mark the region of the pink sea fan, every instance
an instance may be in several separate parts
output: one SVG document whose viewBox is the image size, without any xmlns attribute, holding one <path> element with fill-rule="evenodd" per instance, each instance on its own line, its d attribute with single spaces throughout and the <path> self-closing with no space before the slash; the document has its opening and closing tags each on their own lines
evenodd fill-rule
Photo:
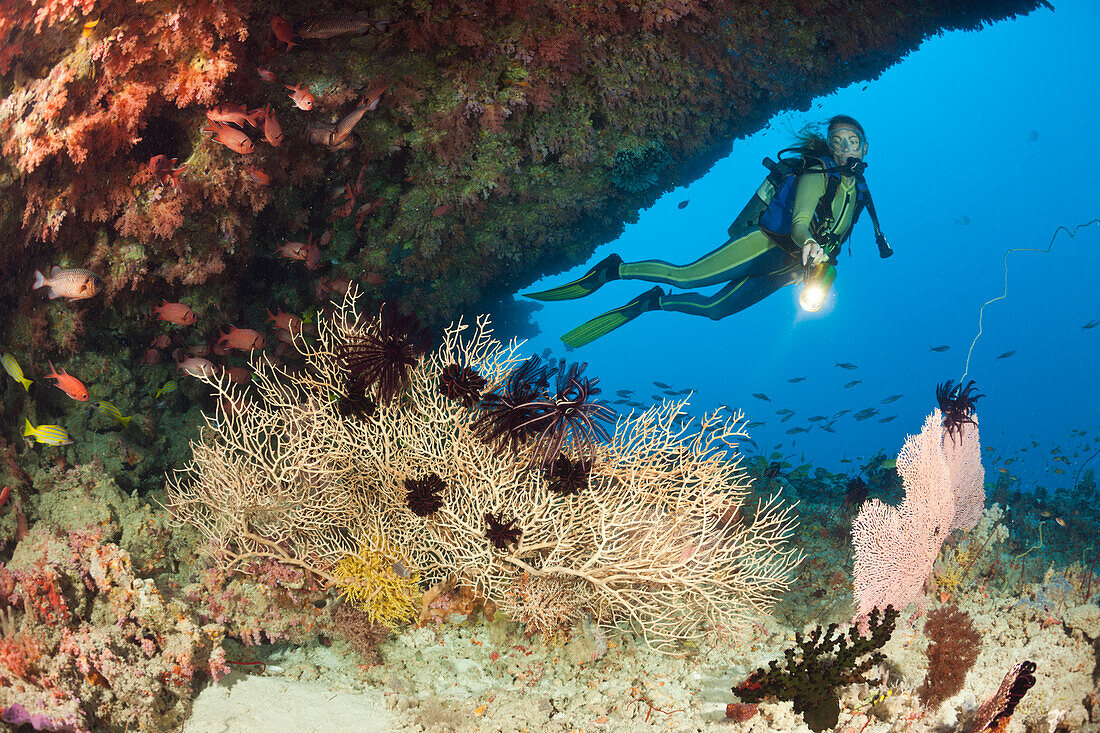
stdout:
<svg viewBox="0 0 1100 733">
<path fill-rule="evenodd" d="M 905 498 L 897 508 L 875 499 L 865 503 L 852 523 L 852 540 L 855 553 L 854 574 L 854 592 L 857 605 L 856 618 L 864 617 L 875 607 L 884 608 L 889 604 L 900 610 L 919 598 L 942 544 L 951 530 L 973 528 L 981 514 L 984 503 L 984 471 L 981 467 L 977 425 L 968 425 L 958 445 L 944 444 L 941 414 L 937 408 L 925 421 L 920 435 L 908 436 L 897 459 L 897 469 L 905 488 Z"/>
<path fill-rule="evenodd" d="M 951 525 L 952 530 L 968 531 L 976 526 L 982 515 L 985 502 L 984 477 L 984 468 L 981 463 L 981 452 L 978 435 L 977 416 L 972 416 L 973 422 L 961 426 L 959 430 L 960 435 L 957 440 L 945 440 L 943 445 L 952 479 L 955 508 L 954 518 Z"/>
</svg>

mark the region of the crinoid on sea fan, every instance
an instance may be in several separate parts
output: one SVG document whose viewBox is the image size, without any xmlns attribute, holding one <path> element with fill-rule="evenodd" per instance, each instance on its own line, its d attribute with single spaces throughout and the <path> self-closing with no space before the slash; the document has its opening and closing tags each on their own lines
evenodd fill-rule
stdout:
<svg viewBox="0 0 1100 733">
<path fill-rule="evenodd" d="M 452 401 L 459 401 L 468 409 L 473 407 L 481 398 L 482 390 L 487 386 L 487 382 L 472 368 L 451 364 L 443 369 L 440 375 L 439 392 Z"/>
<path fill-rule="evenodd" d="M 576 495 L 588 486 L 589 473 L 592 465 L 592 461 L 581 458 L 574 461 L 564 455 L 559 455 L 546 470 L 548 483 L 551 490 L 563 496 Z"/>
<path fill-rule="evenodd" d="M 590 462 L 595 460 L 595 445 L 598 440 L 608 440 L 607 431 L 601 423 L 613 420 L 615 413 L 611 408 L 592 399 L 602 391 L 597 387 L 598 379 L 581 376 L 587 364 L 572 363 L 566 370 L 564 359 L 558 367 L 555 394 L 546 394 L 526 406 L 537 411 L 525 424 L 538 434 L 530 461 L 531 465 L 550 468 L 557 457 L 571 448 L 575 455 Z"/>
<path fill-rule="evenodd" d="M 513 451 L 525 442 L 535 431 L 531 421 L 540 414 L 532 404 L 544 396 L 550 372 L 547 366 L 542 365 L 539 356 L 532 356 L 510 373 L 502 388 L 491 391 L 483 396 L 479 413 L 472 426 L 475 433 L 486 443 L 495 444 L 498 455 L 506 447 L 510 446 Z"/>
<path fill-rule="evenodd" d="M 396 394 L 408 385 L 410 373 L 418 358 L 426 352 L 432 342 L 429 329 L 421 327 L 413 315 L 399 316 L 393 306 L 384 306 L 376 327 L 357 340 L 340 346 L 337 350 L 337 358 L 348 377 L 348 392 L 365 391 L 376 384 L 378 400 L 388 406 Z"/>
<path fill-rule="evenodd" d="M 421 517 L 425 517 L 438 511 L 443 505 L 442 494 L 447 486 L 439 475 L 435 473 L 431 473 L 418 479 L 404 478 L 404 485 L 407 490 L 406 503 L 412 513 Z"/>
<path fill-rule="evenodd" d="M 348 394 L 340 396 L 336 404 L 337 413 L 343 417 L 357 417 L 361 418 L 374 416 L 377 406 L 373 399 L 365 393 L 365 386 L 352 384 L 349 380 L 348 389 Z"/>
<path fill-rule="evenodd" d="M 951 436 L 954 442 L 956 436 L 961 436 L 962 426 L 968 423 L 976 424 L 972 417 L 975 407 L 974 402 L 985 394 L 970 394 L 976 390 L 973 379 L 964 388 L 962 384 L 955 385 L 952 380 L 948 380 L 936 387 L 936 396 L 943 418 L 943 427 L 947 435 Z"/>
<path fill-rule="evenodd" d="M 510 545 L 518 542 L 523 530 L 513 526 L 516 522 L 515 518 L 504 522 L 502 511 L 496 514 L 486 513 L 484 517 L 488 525 L 485 535 L 496 549 L 504 552 Z"/>
</svg>

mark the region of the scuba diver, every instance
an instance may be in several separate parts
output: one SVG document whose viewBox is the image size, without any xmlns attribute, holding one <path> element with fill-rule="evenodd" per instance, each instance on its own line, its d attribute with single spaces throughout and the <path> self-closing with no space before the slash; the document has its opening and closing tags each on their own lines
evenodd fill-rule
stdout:
<svg viewBox="0 0 1100 733">
<path fill-rule="evenodd" d="M 676 265 L 660 260 L 625 262 L 616 254 L 611 254 L 577 280 L 549 290 L 524 295 L 543 302 L 584 298 L 612 280 L 643 280 L 687 289 L 727 283 L 711 296 L 693 292 L 667 294 L 658 285 L 623 305 L 596 317 L 564 334 L 561 339 L 568 347 L 582 347 L 648 311 L 663 310 L 699 315 L 719 320 L 747 308 L 786 285 L 804 282 L 800 303 L 808 311 L 820 308 L 835 276 L 836 257 L 864 207 L 869 209 L 881 258 L 893 254 L 880 229 L 871 196 L 863 175 L 868 142 L 862 126 L 852 117 L 841 115 L 829 119 L 826 138 L 806 131 L 799 138 L 799 146 L 780 151 L 777 162 L 763 160 L 771 172 L 728 230 L 729 238 L 722 246 L 687 265 Z M 781 157 L 788 152 L 798 153 L 798 157 Z"/>
</svg>

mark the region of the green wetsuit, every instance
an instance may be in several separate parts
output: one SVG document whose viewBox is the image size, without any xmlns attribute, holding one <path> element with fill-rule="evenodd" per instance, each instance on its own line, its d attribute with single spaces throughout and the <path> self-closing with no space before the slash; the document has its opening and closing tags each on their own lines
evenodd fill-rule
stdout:
<svg viewBox="0 0 1100 733">
<path fill-rule="evenodd" d="M 728 240 L 715 250 L 687 265 L 676 265 L 660 260 L 649 260 L 619 265 L 619 277 L 666 284 L 681 288 L 695 288 L 727 282 L 718 292 L 708 296 L 697 293 L 680 293 L 660 296 L 659 309 L 705 316 L 717 320 L 743 310 L 784 286 L 799 281 L 802 275 L 801 246 L 811 237 L 821 243 L 830 259 L 835 260 L 840 247 L 850 234 L 856 209 L 857 187 L 854 177 L 843 176 L 832 202 L 832 226 L 824 232 L 813 230 L 813 219 L 818 202 L 826 190 L 827 174 L 810 172 L 799 177 L 793 206 L 792 233 L 789 241 L 777 244 L 757 227 L 760 211 L 742 229 L 748 231 Z"/>
</svg>

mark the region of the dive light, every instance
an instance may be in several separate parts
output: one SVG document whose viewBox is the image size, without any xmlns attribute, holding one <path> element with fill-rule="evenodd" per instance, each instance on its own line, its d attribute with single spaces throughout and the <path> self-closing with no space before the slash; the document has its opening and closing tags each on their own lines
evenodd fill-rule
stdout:
<svg viewBox="0 0 1100 733">
<path fill-rule="evenodd" d="M 823 305 L 836 276 L 835 267 L 827 263 L 820 263 L 809 267 L 804 270 L 802 291 L 799 296 L 799 304 L 802 309 L 808 312 L 818 312 Z"/>
</svg>

